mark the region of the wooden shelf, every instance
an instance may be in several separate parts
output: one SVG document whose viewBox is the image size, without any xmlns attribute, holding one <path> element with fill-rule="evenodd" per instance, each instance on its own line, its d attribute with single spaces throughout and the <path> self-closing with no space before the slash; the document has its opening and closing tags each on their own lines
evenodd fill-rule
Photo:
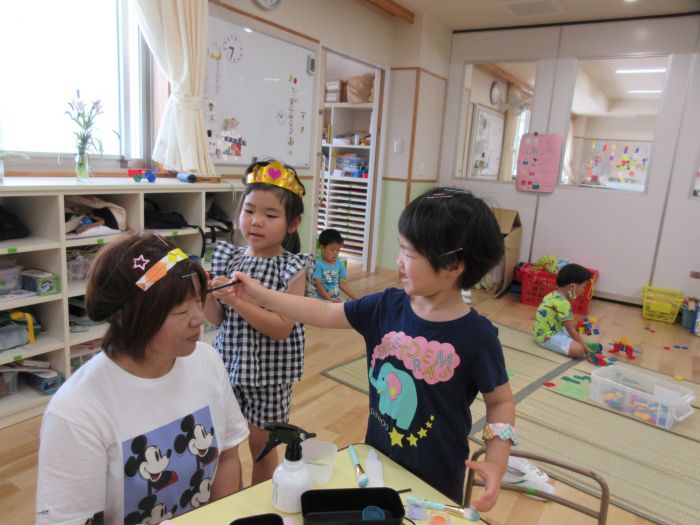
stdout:
<svg viewBox="0 0 700 525">
<path fill-rule="evenodd" d="M 70 178 L 6 177 L 0 197 L 1 204 L 20 218 L 32 234 L 25 238 L 0 242 L 0 262 L 14 260 L 26 268 L 39 268 L 61 276 L 62 293 L 44 296 L 33 295 L 0 302 L 0 312 L 36 306 L 36 314 L 47 332 L 38 335 L 36 342 L 0 352 L 0 364 L 36 357 L 50 362 L 52 368 L 68 379 L 70 375 L 70 350 L 72 346 L 102 338 L 108 327 L 107 322 L 91 326 L 84 332 L 69 332 L 69 298 L 85 295 L 87 281 L 67 281 L 67 253 L 71 248 L 107 244 L 120 238 L 120 234 L 81 238 L 66 238 L 63 230 L 64 218 L 63 202 L 66 195 L 95 195 L 121 206 L 126 210 L 128 228 L 139 230 L 144 229 L 144 197 L 153 198 L 167 205 L 168 210 L 181 212 L 191 224 L 203 227 L 205 223 L 206 199 L 210 196 L 232 218 L 235 214 L 237 197 L 241 190 L 232 184 L 180 183 L 173 179 L 165 180 L 158 179 L 155 183 L 136 183 L 128 178 L 96 178 L 83 185 Z M 50 398 L 23 384 L 21 380 L 18 393 L 0 397 L 0 428 L 41 414 Z M 195 227 L 178 229 L 156 230 L 187 252 L 194 246 L 200 247 L 200 233 Z"/>
<path fill-rule="evenodd" d="M 317 227 L 319 232 L 327 228 L 334 228 L 342 234 L 345 242 L 344 253 L 351 253 L 360 260 L 363 270 L 369 270 L 372 243 L 370 226 L 373 214 L 372 203 L 377 178 L 374 169 L 376 162 L 379 122 L 379 100 L 354 105 L 346 102 L 324 103 L 321 121 L 324 139 L 321 145 L 323 161 L 319 171 L 321 180 Z M 347 60 L 328 50 L 325 63 L 334 73 L 335 78 L 346 73 L 350 76 L 356 72 L 345 71 Z M 352 136 L 356 134 L 368 135 L 370 145 L 334 144 L 333 138 Z M 354 71 L 366 69 L 368 73 L 374 74 L 375 93 L 380 93 L 381 72 L 377 69 L 371 69 L 358 63 Z M 367 179 L 351 176 L 359 166 L 367 171 Z M 343 175 L 332 175 L 337 170 Z"/>
</svg>

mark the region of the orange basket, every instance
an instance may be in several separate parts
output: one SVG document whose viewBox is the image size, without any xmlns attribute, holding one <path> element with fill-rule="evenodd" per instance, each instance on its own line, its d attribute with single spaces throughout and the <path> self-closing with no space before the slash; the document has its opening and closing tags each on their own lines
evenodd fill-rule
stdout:
<svg viewBox="0 0 700 525">
<path fill-rule="evenodd" d="M 539 306 L 544 296 L 557 289 L 556 278 L 558 274 L 542 270 L 537 270 L 533 268 L 531 263 L 527 263 L 520 268 L 521 276 L 521 303 L 534 306 Z M 592 279 L 588 282 L 585 288 L 584 293 L 572 301 L 572 309 L 573 313 L 583 315 L 587 314 L 589 303 L 593 295 L 595 282 L 599 279 L 599 271 L 588 268 L 593 275 Z"/>
</svg>

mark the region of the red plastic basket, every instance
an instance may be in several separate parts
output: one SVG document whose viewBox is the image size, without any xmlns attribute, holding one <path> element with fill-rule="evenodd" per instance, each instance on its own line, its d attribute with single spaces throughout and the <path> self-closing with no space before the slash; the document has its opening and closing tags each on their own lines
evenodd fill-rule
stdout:
<svg viewBox="0 0 700 525">
<path fill-rule="evenodd" d="M 520 271 L 521 275 L 521 303 L 538 307 L 544 297 L 557 288 L 556 280 L 557 274 L 542 270 L 535 270 L 530 262 L 521 267 Z M 583 315 L 587 314 L 589 302 L 593 295 L 595 282 L 599 279 L 599 271 L 588 268 L 593 275 L 592 279 L 587 283 L 584 293 L 576 298 L 572 303 L 572 309 L 573 313 Z"/>
</svg>

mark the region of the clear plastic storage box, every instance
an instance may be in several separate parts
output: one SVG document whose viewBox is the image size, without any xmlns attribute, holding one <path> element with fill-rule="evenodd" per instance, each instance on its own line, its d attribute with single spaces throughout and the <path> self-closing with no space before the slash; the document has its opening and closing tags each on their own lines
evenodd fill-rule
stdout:
<svg viewBox="0 0 700 525">
<path fill-rule="evenodd" d="M 690 416 L 693 411 L 691 404 L 694 399 L 693 391 L 672 382 L 664 381 L 630 368 L 617 365 L 613 365 L 593 370 L 589 397 L 593 400 L 615 410 L 626 414 L 662 428 L 670 428 L 676 423 Z"/>
<path fill-rule="evenodd" d="M 18 388 L 18 372 L 8 371 L 10 372 L 0 372 L 0 397 L 16 393 Z"/>
</svg>

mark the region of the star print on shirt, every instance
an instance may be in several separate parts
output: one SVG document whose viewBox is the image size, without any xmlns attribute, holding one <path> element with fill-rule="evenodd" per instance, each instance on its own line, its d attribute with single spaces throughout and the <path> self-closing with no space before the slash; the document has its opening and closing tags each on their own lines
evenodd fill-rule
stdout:
<svg viewBox="0 0 700 525">
<path fill-rule="evenodd" d="M 398 446 L 403 448 L 403 443 L 402 443 L 404 436 L 394 428 L 389 432 L 389 433 L 391 441 L 391 445 L 394 446 Z"/>
</svg>

